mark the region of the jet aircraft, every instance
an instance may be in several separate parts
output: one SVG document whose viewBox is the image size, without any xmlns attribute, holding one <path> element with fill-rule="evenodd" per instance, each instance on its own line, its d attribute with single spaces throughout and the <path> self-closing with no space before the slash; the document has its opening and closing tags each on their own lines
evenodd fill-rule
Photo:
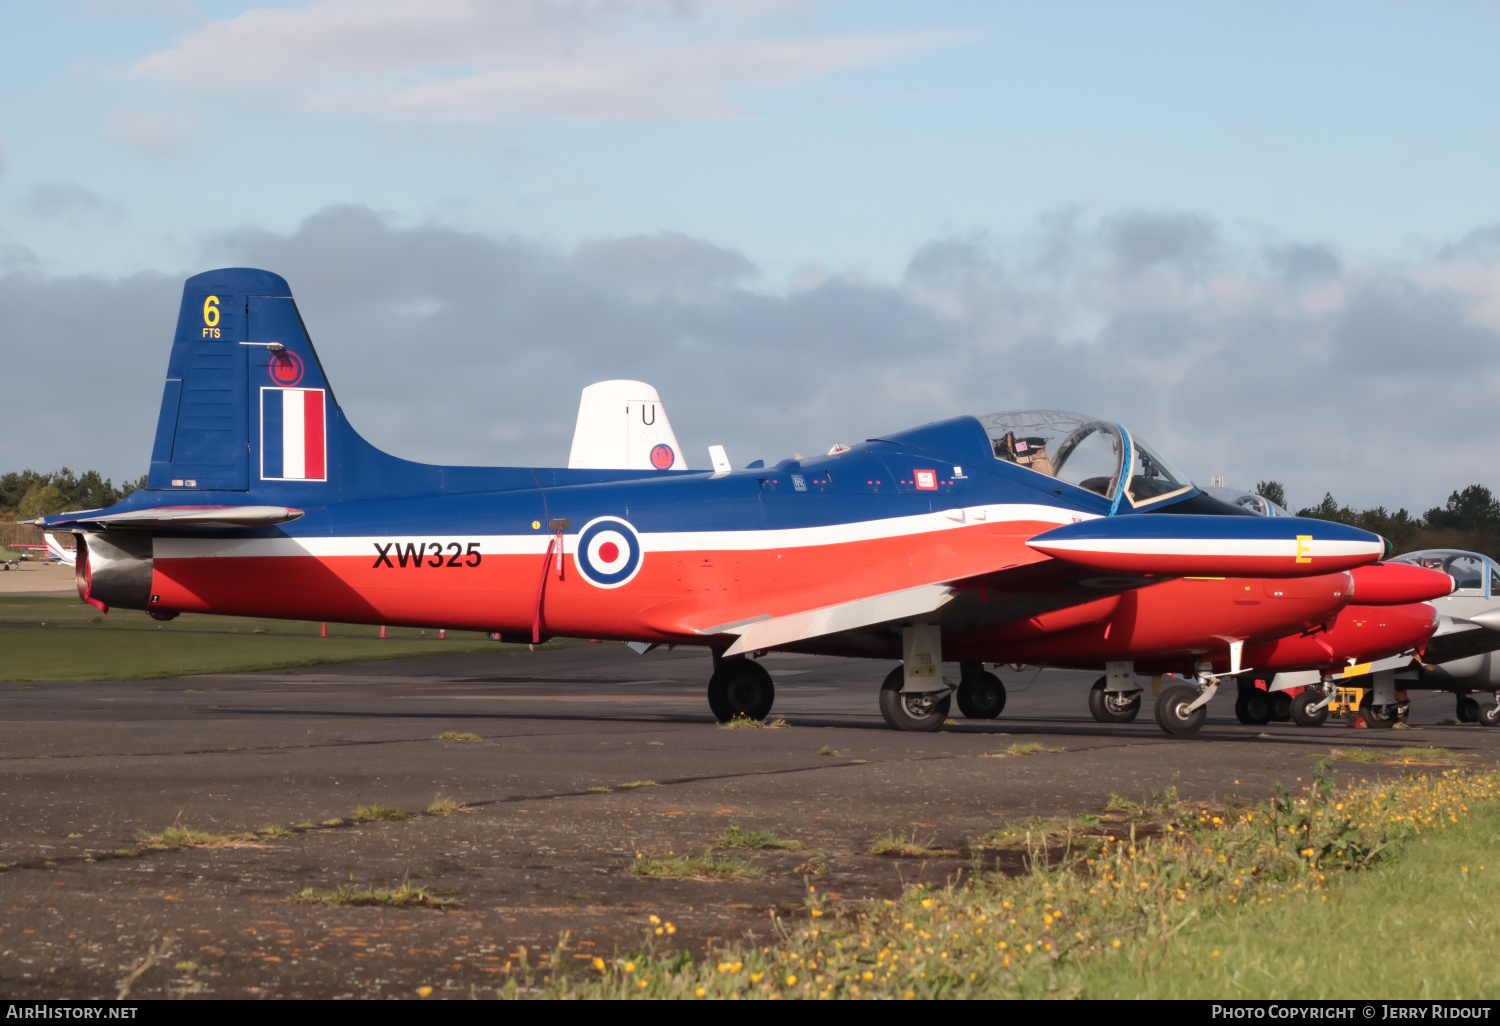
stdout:
<svg viewBox="0 0 1500 1026">
<path fill-rule="evenodd" d="M 95 607 L 143 609 L 160 620 L 185 611 L 487 630 L 500 640 L 526 642 L 568 636 L 704 646 L 713 654 L 708 704 L 718 718 L 767 716 L 774 700 L 774 682 L 752 655 L 774 649 L 900 660 L 879 691 L 882 714 L 896 729 L 935 730 L 946 716 L 953 688 L 940 676 L 944 660 L 959 662 L 964 682 L 983 681 L 983 664 L 1085 627 L 1106 639 L 1149 626 L 1194 681 L 1164 693 L 1156 716 L 1169 732 L 1192 732 L 1221 675 L 1240 671 L 1246 643 L 1283 637 L 1322 608 L 1342 606 L 1344 573 L 1377 560 L 1388 546 L 1380 537 L 1346 525 L 1288 517 L 1255 517 L 1206 495 L 1120 424 L 1070 414 L 961 416 L 881 436 L 819 457 L 739 470 L 620 469 L 430 466 L 379 452 L 354 431 L 335 398 L 284 278 L 260 269 L 222 269 L 187 279 L 145 487 L 110 508 L 44 517 L 41 527 L 77 537 L 79 594 Z M 1201 586 L 1232 592 L 1231 577 L 1285 582 L 1280 595 L 1268 594 L 1208 636 L 1191 592 L 1147 626 L 1138 614 L 1157 584 L 1220 577 Z M 1183 619 L 1191 645 L 1172 635 L 1171 618 Z"/>
</svg>

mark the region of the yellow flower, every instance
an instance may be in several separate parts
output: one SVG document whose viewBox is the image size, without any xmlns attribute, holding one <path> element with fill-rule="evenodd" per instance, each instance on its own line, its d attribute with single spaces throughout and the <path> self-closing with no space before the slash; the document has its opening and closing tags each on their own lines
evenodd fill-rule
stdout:
<svg viewBox="0 0 1500 1026">
<path fill-rule="evenodd" d="M 796 975 L 788 975 L 785 980 L 786 986 L 791 987 L 796 985 L 798 979 Z"/>
<path fill-rule="evenodd" d="M 592 961 L 593 966 L 597 971 L 605 971 L 606 964 L 602 957 L 595 956 Z"/>
<path fill-rule="evenodd" d="M 636 968 L 634 961 L 627 961 L 624 966 L 625 971 L 628 973 L 634 973 Z"/>
<path fill-rule="evenodd" d="M 760 972 L 753 972 L 750 977 L 752 984 L 758 984 L 762 979 L 764 974 Z"/>
<path fill-rule="evenodd" d="M 423 986 L 418 988 L 417 992 L 422 999 L 428 998 L 433 992 L 433 988 L 430 986 Z"/>
<path fill-rule="evenodd" d="M 649 923 L 654 926 L 661 924 L 661 920 L 657 915 L 651 914 L 648 918 Z"/>
<path fill-rule="evenodd" d="M 695 996 L 700 998 L 705 996 L 706 990 L 701 986 L 695 989 Z"/>
<path fill-rule="evenodd" d="M 810 911 L 810 915 L 815 918 L 820 917 L 824 914 L 821 910 L 815 908 Z"/>
<path fill-rule="evenodd" d="M 665 923 L 664 929 L 668 935 L 675 934 L 676 929 L 674 925 L 670 922 Z"/>
</svg>

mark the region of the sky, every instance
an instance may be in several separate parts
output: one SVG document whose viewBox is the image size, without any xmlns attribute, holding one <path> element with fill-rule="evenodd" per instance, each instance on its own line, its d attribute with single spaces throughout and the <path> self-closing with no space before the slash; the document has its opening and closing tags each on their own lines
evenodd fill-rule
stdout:
<svg viewBox="0 0 1500 1026">
<path fill-rule="evenodd" d="M 1500 375 L 1500 61 L 1500 3 L 1178 3 L 824 0 L 318 0 L 268 5 L 170 0 L 83 0 L 42 5 L 0 0 L 0 344 L 9 383 L 0 420 L 0 469 L 96 468 L 118 480 L 144 473 L 182 278 L 213 266 L 258 265 L 287 276 L 345 411 L 371 442 L 405 457 L 445 463 L 565 463 L 580 388 L 604 377 L 642 378 L 659 388 L 692 466 L 707 466 L 707 444 L 724 443 L 735 463 L 778 459 L 952 415 L 1025 406 L 1075 408 L 1123 422 L 1197 479 L 1283 480 L 1294 507 L 1321 499 L 1424 510 L 1470 482 L 1500 487 L 1492 441 Z"/>
</svg>

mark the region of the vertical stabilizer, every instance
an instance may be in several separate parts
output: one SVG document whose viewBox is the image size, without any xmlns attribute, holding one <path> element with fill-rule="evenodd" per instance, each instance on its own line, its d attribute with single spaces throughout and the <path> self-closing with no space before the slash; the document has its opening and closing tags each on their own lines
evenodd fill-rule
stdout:
<svg viewBox="0 0 1500 1026">
<path fill-rule="evenodd" d="M 686 464 L 656 389 L 643 381 L 611 380 L 595 383 L 583 389 L 568 466 L 575 469 L 687 470 Z"/>
</svg>

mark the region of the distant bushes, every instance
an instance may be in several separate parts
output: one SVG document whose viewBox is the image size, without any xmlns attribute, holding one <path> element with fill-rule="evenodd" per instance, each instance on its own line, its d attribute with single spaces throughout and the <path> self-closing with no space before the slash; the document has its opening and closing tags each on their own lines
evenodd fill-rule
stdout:
<svg viewBox="0 0 1500 1026">
<path fill-rule="evenodd" d="M 117 487 L 94 470 L 75 476 L 69 468 L 64 467 L 56 472 L 44 473 L 28 470 L 0 475 L 0 521 L 28 520 L 65 511 L 96 509 L 112 505 L 146 484 L 145 476 Z"/>
</svg>

